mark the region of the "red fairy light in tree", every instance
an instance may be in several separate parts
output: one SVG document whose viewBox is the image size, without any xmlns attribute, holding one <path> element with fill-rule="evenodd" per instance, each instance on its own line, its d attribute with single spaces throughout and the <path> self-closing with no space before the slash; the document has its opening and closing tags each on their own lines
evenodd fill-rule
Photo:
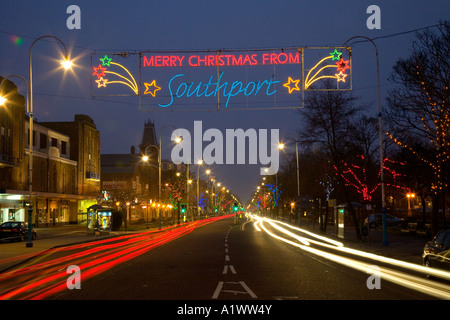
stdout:
<svg viewBox="0 0 450 320">
<path fill-rule="evenodd" d="M 345 185 L 354 188 L 362 197 L 362 201 L 371 202 L 373 193 L 377 190 L 381 183 L 379 182 L 372 186 L 370 186 L 367 177 L 366 173 L 366 169 L 364 166 L 352 164 L 348 164 L 344 161 L 342 162 L 344 169 L 341 175 L 345 182 Z M 402 175 L 395 170 L 391 165 L 405 165 L 403 163 L 385 158 L 383 161 L 383 170 L 391 175 L 393 183 L 386 185 L 392 186 L 398 188 L 403 188 L 402 186 L 394 184 L 397 178 Z M 357 156 L 363 160 L 364 160 L 364 155 Z M 380 170 L 377 177 L 380 177 L 381 172 Z M 336 166 L 333 167 L 337 170 Z"/>
</svg>

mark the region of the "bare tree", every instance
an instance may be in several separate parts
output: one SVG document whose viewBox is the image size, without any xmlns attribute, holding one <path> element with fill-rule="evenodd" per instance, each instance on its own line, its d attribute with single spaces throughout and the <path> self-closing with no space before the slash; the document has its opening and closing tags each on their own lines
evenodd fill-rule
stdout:
<svg viewBox="0 0 450 320">
<path fill-rule="evenodd" d="M 442 199 L 442 209 L 445 228 L 445 189 L 448 183 L 446 175 L 449 159 L 450 138 L 449 140 L 450 117 L 450 24 L 446 22 L 440 24 L 436 33 L 428 30 L 417 35 L 412 47 L 411 55 L 406 59 L 401 59 L 397 61 L 390 79 L 398 86 L 390 91 L 387 99 L 388 107 L 387 118 L 392 128 L 388 135 L 399 145 L 409 150 L 434 170 L 434 184 L 433 227 L 435 232 L 436 224 L 438 198 Z M 418 149 L 413 147 L 413 142 L 420 142 L 425 146 L 431 147 L 436 152 L 420 152 L 429 148 Z"/>
<path fill-rule="evenodd" d="M 345 183 L 342 178 L 342 174 L 343 170 L 342 163 L 351 152 L 353 148 L 353 140 L 355 129 L 355 121 L 359 111 L 360 107 L 356 105 L 357 98 L 353 96 L 350 92 L 325 90 L 327 91 L 317 91 L 309 93 L 309 97 L 306 101 L 304 110 L 299 111 L 304 119 L 305 125 L 303 129 L 300 133 L 301 141 L 309 145 L 318 145 L 328 152 L 328 157 L 337 170 L 337 178 L 341 187 L 351 215 L 354 223 L 357 239 L 361 239 L 361 234 L 356 213 L 353 207 L 349 190 L 345 187 Z"/>
</svg>

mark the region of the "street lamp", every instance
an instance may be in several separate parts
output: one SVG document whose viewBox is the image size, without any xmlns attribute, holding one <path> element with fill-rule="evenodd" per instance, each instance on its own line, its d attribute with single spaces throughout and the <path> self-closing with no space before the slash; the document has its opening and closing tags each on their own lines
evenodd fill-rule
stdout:
<svg viewBox="0 0 450 320">
<path fill-rule="evenodd" d="M 384 154 L 383 156 L 382 135 L 382 116 L 381 103 L 380 84 L 379 63 L 379 59 L 378 50 L 376 45 L 374 41 L 370 38 L 363 36 L 354 36 L 349 39 L 343 44 L 344 48 L 348 42 L 356 38 L 362 38 L 371 42 L 375 49 L 376 59 L 377 84 L 378 107 L 379 129 L 379 147 L 380 153 L 379 151 L 380 163 L 380 172 L 382 204 L 382 222 L 383 238 L 382 245 L 388 245 L 386 223 L 386 205 L 385 196 L 384 173 L 383 162 Z"/>
<path fill-rule="evenodd" d="M 158 187 L 159 192 L 158 203 L 162 202 L 161 201 L 161 172 L 160 153 L 161 155 L 160 145 L 147 145 L 144 151 L 144 155 L 142 156 L 142 160 L 147 163 L 148 162 L 150 158 L 147 151 L 149 147 L 150 148 L 153 147 L 157 149 L 158 153 L 158 176 L 159 180 Z M 162 225 L 161 217 L 161 213 L 158 207 L 159 223 L 159 229 L 161 229 L 161 223 Z"/>
<path fill-rule="evenodd" d="M 408 210 L 408 217 L 411 217 L 412 215 L 411 205 L 410 203 L 411 199 L 415 198 L 415 194 L 414 193 L 408 192 L 406 196 L 407 196 Z"/>
<path fill-rule="evenodd" d="M 200 214 L 200 199 L 199 184 L 200 180 L 199 179 L 199 169 L 202 164 L 203 164 L 203 160 L 198 160 L 197 165 L 197 209 L 198 217 Z"/>
<path fill-rule="evenodd" d="M 58 38 L 54 36 L 48 35 L 44 35 L 34 40 L 30 47 L 29 52 L 29 117 L 30 124 L 29 145 L 29 183 L 30 201 L 30 205 L 28 209 L 28 220 L 29 226 L 32 225 L 32 213 L 33 209 L 32 200 L 32 189 L 33 155 L 33 92 L 32 65 L 32 50 L 35 44 L 40 40 L 46 38 L 51 38 L 57 40 L 62 46 L 64 50 L 64 58 L 61 63 L 64 68 L 67 69 L 71 68 L 72 64 L 69 59 L 68 52 L 63 42 Z M 25 247 L 33 247 L 32 236 L 32 229 L 30 226 L 28 229 L 28 240 Z"/>
<path fill-rule="evenodd" d="M 164 125 L 159 131 L 159 145 L 150 145 L 146 147 L 144 154 L 142 158 L 143 161 L 146 162 L 150 159 L 147 152 L 147 148 L 150 147 L 154 147 L 157 149 L 158 153 L 158 202 L 161 203 L 161 136 L 162 130 L 168 127 L 170 127 L 174 129 L 177 129 L 172 125 Z M 161 210 L 160 212 L 158 208 L 159 218 L 159 229 L 163 228 L 162 227 L 162 225 Z M 176 143 L 180 143 L 182 138 L 178 137 L 175 140 Z"/>
<path fill-rule="evenodd" d="M 30 112 L 29 107 L 29 97 L 30 89 L 28 81 L 23 77 L 19 75 L 13 74 L 14 75 L 9 75 L 3 78 L 1 82 L 0 83 L 0 105 L 4 105 L 8 99 L 7 99 L 6 95 L 4 96 L 1 94 L 3 90 L 4 83 L 10 78 L 15 77 L 17 77 L 23 80 L 27 88 L 27 105 L 26 109 L 28 114 Z"/>
<path fill-rule="evenodd" d="M 300 141 L 296 140 L 292 140 L 295 141 L 296 151 L 296 168 L 297 188 L 297 200 L 298 206 L 297 210 L 298 218 L 298 223 L 300 227 L 301 225 L 301 217 L 300 202 L 301 204 L 300 197 L 300 193 L 299 166 L 299 156 L 298 145 Z M 285 147 L 284 143 L 280 143 L 279 145 L 279 149 L 281 150 Z"/>
</svg>

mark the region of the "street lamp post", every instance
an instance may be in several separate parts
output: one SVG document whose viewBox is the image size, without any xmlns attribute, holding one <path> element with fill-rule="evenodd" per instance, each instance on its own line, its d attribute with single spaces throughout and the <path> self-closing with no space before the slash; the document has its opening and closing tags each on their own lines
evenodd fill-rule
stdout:
<svg viewBox="0 0 450 320">
<path fill-rule="evenodd" d="M 159 193 L 158 202 L 159 204 L 161 201 L 161 156 L 160 158 L 161 152 L 161 148 L 160 150 L 161 144 L 161 139 L 160 137 L 159 145 L 149 145 L 145 148 L 144 153 L 142 159 L 145 163 L 149 161 L 148 151 L 147 153 L 148 148 L 153 147 L 157 149 L 158 153 L 158 180 L 159 181 L 158 186 L 158 195 Z M 159 229 L 161 229 L 161 215 L 160 210 L 158 207 L 159 223 Z"/>
<path fill-rule="evenodd" d="M 411 203 L 410 203 L 412 198 L 413 199 L 415 196 L 415 194 L 410 192 L 408 192 L 407 195 L 408 212 L 408 217 L 411 217 L 412 215 Z"/>
<path fill-rule="evenodd" d="M 300 227 L 301 225 L 301 212 L 300 203 L 301 205 L 300 196 L 300 181 L 299 176 L 300 178 L 299 171 L 299 154 L 298 147 L 299 141 L 297 140 L 295 140 L 296 152 L 296 169 L 297 189 L 297 199 L 296 203 L 298 208 L 297 207 L 298 223 Z M 284 148 L 284 144 L 279 144 L 279 149 L 283 149 Z"/>
<path fill-rule="evenodd" d="M 298 212 L 298 223 L 300 227 L 301 225 L 301 210 L 300 206 L 301 202 L 300 197 L 300 191 L 299 172 L 299 158 L 298 145 L 299 141 L 295 140 L 296 146 L 296 162 L 297 188 L 297 193 L 298 209 L 297 214 Z"/>
<path fill-rule="evenodd" d="M 28 210 L 28 220 L 29 226 L 32 225 L 32 214 L 33 210 L 32 197 L 32 190 L 33 156 L 33 92 L 32 69 L 32 50 L 35 44 L 40 40 L 46 38 L 51 38 L 57 40 L 61 44 L 64 49 L 64 53 L 65 53 L 63 62 L 61 63 L 65 69 L 69 69 L 72 64 L 68 58 L 68 52 L 63 42 L 58 38 L 54 36 L 48 35 L 44 35 L 34 40 L 30 47 L 29 52 L 29 119 L 30 123 L 29 128 L 30 132 L 29 137 L 30 137 L 29 146 L 29 181 L 30 203 Z M 32 227 L 28 227 L 28 240 L 25 247 L 33 247 L 32 236 Z"/>
<path fill-rule="evenodd" d="M 198 160 L 197 165 L 197 212 L 199 217 L 200 215 L 200 199 L 199 182 L 200 182 L 199 177 L 200 174 L 199 171 L 200 166 L 204 163 L 203 162 L 202 160 Z"/>
<path fill-rule="evenodd" d="M 159 145 L 150 145 L 146 147 L 144 154 L 143 160 L 146 162 L 150 159 L 149 158 L 147 154 L 147 148 L 150 147 L 155 147 L 158 151 L 158 202 L 161 203 L 161 186 L 162 174 L 161 170 L 162 165 L 161 160 L 161 149 L 162 145 L 161 140 L 161 136 L 162 130 L 168 127 L 175 129 L 176 128 L 172 125 L 164 125 L 159 131 Z M 162 221 L 161 212 L 159 208 L 158 207 L 159 223 L 159 229 L 163 228 L 162 227 Z M 177 143 L 181 142 L 177 138 L 176 143 Z"/>
<path fill-rule="evenodd" d="M 375 49 L 376 57 L 377 86 L 378 106 L 379 131 L 379 152 L 381 189 L 382 205 L 382 222 L 383 238 L 382 245 L 388 245 L 386 223 L 386 207 L 385 196 L 384 173 L 383 162 L 384 154 L 383 156 L 382 133 L 382 116 L 381 103 L 380 84 L 379 63 L 379 59 L 378 50 L 376 45 L 374 41 L 370 38 L 363 36 L 354 36 L 349 39 L 343 44 L 344 48 L 348 42 L 356 38 L 362 38 L 371 42 Z"/>
<path fill-rule="evenodd" d="M 206 173 L 208 177 L 207 176 L 208 181 L 207 179 L 208 182 L 210 181 L 209 175 L 210 177 L 211 171 L 212 170 L 208 169 L 204 172 Z M 208 208 L 205 213 L 206 217 L 208 216 Z M 206 182 L 205 188 L 208 189 L 208 183 L 207 184 Z M 206 194 L 207 193 L 210 191 L 206 190 Z M 210 201 L 208 198 L 208 204 Z M 209 197 L 210 199 L 211 195 L 209 195 Z"/>
<path fill-rule="evenodd" d="M 189 191 L 190 172 L 189 165 L 189 160 L 186 164 L 186 198 L 186 203 L 187 211 L 189 214 L 190 210 Z"/>
</svg>

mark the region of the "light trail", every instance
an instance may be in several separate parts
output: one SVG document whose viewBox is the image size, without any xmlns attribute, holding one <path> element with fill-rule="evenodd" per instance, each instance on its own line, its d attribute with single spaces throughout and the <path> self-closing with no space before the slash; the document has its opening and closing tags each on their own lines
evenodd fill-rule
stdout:
<svg viewBox="0 0 450 320">
<path fill-rule="evenodd" d="M 162 230 L 155 230 L 121 236 L 48 250 L 42 254 L 33 256 L 39 260 L 49 258 L 52 254 L 81 249 L 81 252 L 70 253 L 62 257 L 38 263 L 28 263 L 25 267 L 0 274 L 0 300 L 13 299 L 38 300 L 48 298 L 64 290 L 68 290 L 66 282 L 70 275 L 66 272 L 68 265 L 77 265 L 80 269 L 83 282 L 104 272 L 122 263 L 139 256 L 146 252 L 190 233 L 197 228 L 231 216 L 215 217 L 197 221 L 184 223 L 173 227 L 168 227 Z"/>
<path fill-rule="evenodd" d="M 372 269 L 374 265 L 328 252 L 311 247 L 310 244 L 313 243 L 329 249 L 338 251 L 358 257 L 364 258 L 402 268 L 447 280 L 450 280 L 450 272 L 445 271 L 378 255 L 371 253 L 346 247 L 342 243 L 297 227 L 288 224 L 280 221 L 264 218 L 250 214 L 250 217 L 255 220 L 254 225 L 258 232 L 262 230 L 272 237 L 308 252 L 341 264 L 365 273 Z M 380 278 L 414 290 L 442 299 L 450 299 L 450 287 L 446 284 L 430 280 L 423 277 L 414 276 L 405 272 L 398 271 L 391 269 L 377 266 L 380 270 Z M 284 227 L 306 234 L 321 241 L 306 238 L 298 235 L 288 230 Z M 268 229 L 264 224 L 267 224 L 288 237 L 278 235 Z M 298 241 L 294 241 L 287 239 L 290 237 Z"/>
</svg>

